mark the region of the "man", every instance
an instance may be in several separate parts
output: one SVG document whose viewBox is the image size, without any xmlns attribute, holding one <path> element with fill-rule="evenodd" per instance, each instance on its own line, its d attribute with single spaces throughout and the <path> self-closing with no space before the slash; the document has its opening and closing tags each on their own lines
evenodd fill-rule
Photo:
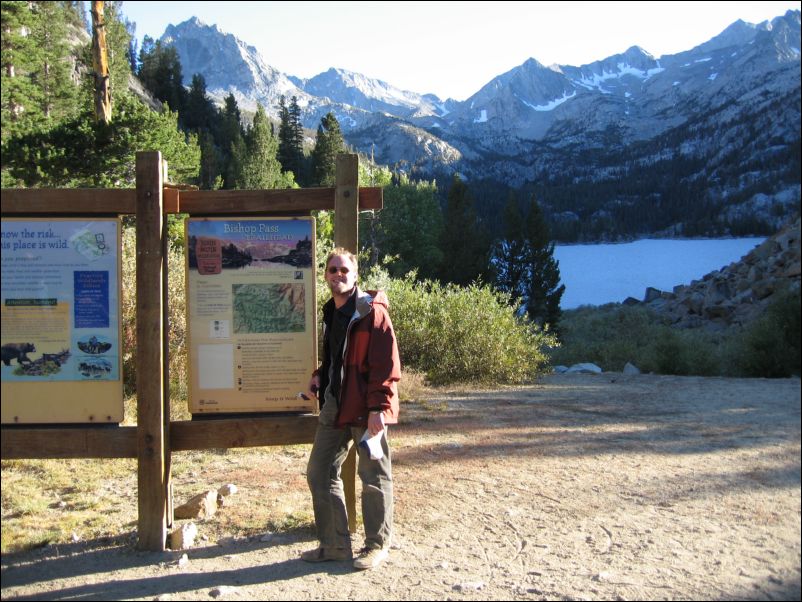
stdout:
<svg viewBox="0 0 802 602">
<path fill-rule="evenodd" d="M 371 460 L 371 451 L 358 444 L 358 473 L 362 481 L 362 504 L 365 544 L 353 564 L 356 569 L 373 569 L 387 557 L 392 533 L 393 509 L 393 488 L 386 425 L 397 423 L 398 407 L 397 383 L 400 378 L 400 362 L 396 339 L 387 310 L 387 296 L 382 292 L 362 292 L 357 286 L 357 265 L 355 256 L 341 247 L 329 253 L 326 265 L 325 279 L 333 298 L 323 306 L 323 363 L 310 380 L 310 390 L 318 396 L 321 408 L 315 439 L 308 463 L 307 478 L 312 496 L 319 547 L 301 554 L 301 559 L 310 562 L 352 559 L 352 551 L 340 468 L 347 456 L 349 441 L 359 442 L 367 432 L 370 437 L 381 434 L 380 443 L 383 457 Z"/>
</svg>

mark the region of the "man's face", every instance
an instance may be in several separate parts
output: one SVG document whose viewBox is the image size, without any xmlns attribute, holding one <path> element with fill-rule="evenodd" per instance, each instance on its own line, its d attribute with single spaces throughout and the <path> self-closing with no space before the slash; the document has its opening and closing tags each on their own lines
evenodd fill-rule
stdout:
<svg viewBox="0 0 802 602">
<path fill-rule="evenodd" d="M 330 259 L 327 265 L 325 279 L 333 295 L 342 295 L 349 294 L 355 286 L 357 277 L 357 271 L 356 267 L 348 257 L 343 255 L 336 255 Z"/>
</svg>

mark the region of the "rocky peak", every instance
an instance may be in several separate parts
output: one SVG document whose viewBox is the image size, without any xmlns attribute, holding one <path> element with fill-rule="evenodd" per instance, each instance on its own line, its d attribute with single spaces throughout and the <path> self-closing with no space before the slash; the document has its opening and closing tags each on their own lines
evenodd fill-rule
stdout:
<svg viewBox="0 0 802 602">
<path fill-rule="evenodd" d="M 608 72 L 619 72 L 625 70 L 636 70 L 645 71 L 657 67 L 657 62 L 653 56 L 638 46 L 632 46 L 622 53 L 616 54 L 601 60 L 579 67 L 579 69 L 585 72 L 597 73 Z"/>
<path fill-rule="evenodd" d="M 160 41 L 176 48 L 182 65 L 182 73 L 185 85 L 189 85 L 193 74 L 200 73 L 205 77 L 208 95 L 221 102 L 229 93 L 233 93 L 242 108 L 253 110 L 257 102 L 261 103 L 269 114 L 276 116 L 276 107 L 280 96 L 297 96 L 302 107 L 309 102 L 309 95 L 299 89 L 283 74 L 266 63 L 256 49 L 240 40 L 233 35 L 222 31 L 216 25 L 210 26 L 205 24 L 196 17 L 176 25 L 168 26 Z"/>
<path fill-rule="evenodd" d="M 408 117 L 415 112 L 420 116 L 431 114 L 442 114 L 438 107 L 441 103 L 438 97 L 428 98 L 417 93 L 399 89 L 386 82 L 357 73 L 337 68 L 330 69 L 309 79 L 290 78 L 294 83 L 313 96 L 330 99 L 331 101 L 374 112 L 383 112 L 400 117 Z"/>
<path fill-rule="evenodd" d="M 768 21 L 758 25 L 747 23 L 739 19 L 733 23 L 718 35 L 712 38 L 706 42 L 693 48 L 692 51 L 709 52 L 735 46 L 741 46 L 749 43 L 756 37 L 758 30 L 767 30 Z"/>
<path fill-rule="evenodd" d="M 455 112 L 455 120 L 465 124 L 473 129 L 467 134 L 475 135 L 486 129 L 506 128 L 504 121 L 514 130 L 520 123 L 520 119 L 536 118 L 537 114 L 548 112 L 575 94 L 574 87 L 565 75 L 558 70 L 546 67 L 531 57 L 521 65 L 493 79 L 475 94 L 459 105 Z"/>
<path fill-rule="evenodd" d="M 800 11 L 788 11 L 784 16 L 775 18 L 771 23 L 770 30 L 771 43 L 775 46 L 777 52 L 777 56 L 780 61 L 798 61 L 800 54 Z"/>
</svg>

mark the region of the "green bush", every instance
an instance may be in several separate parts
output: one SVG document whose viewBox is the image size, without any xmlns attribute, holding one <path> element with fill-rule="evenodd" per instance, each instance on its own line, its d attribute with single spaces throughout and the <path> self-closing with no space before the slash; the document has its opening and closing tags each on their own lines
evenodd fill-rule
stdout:
<svg viewBox="0 0 802 602">
<path fill-rule="evenodd" d="M 718 375 L 722 369 L 722 334 L 671 328 L 660 316 L 645 308 L 611 304 L 599 307 L 584 307 L 564 312 L 560 324 L 562 345 L 551 353 L 552 363 L 568 365 L 581 362 L 594 362 L 606 371 L 621 371 L 627 362 L 631 362 L 643 372 L 652 372 L 666 374 Z"/>
<path fill-rule="evenodd" d="M 768 378 L 785 377 L 800 374 L 800 291 L 796 290 L 778 294 L 778 298 L 768 307 L 765 314 L 747 329 L 735 361 L 742 375 Z"/>
<path fill-rule="evenodd" d="M 375 269 L 364 281 L 363 289 L 384 289 L 390 301 L 390 314 L 396 332 L 403 366 L 424 372 L 432 383 L 441 384 L 465 382 L 490 384 L 528 382 L 547 371 L 548 365 L 547 348 L 557 344 L 555 338 L 535 325 L 516 316 L 507 296 L 497 292 L 487 285 L 473 284 L 467 287 L 444 285 L 430 281 L 418 282 L 413 273 L 404 278 L 389 278 L 383 270 Z"/>
<path fill-rule="evenodd" d="M 694 330 L 681 330 L 662 325 L 656 329 L 654 344 L 646 355 L 642 364 L 644 371 L 662 374 L 711 376 L 721 374 L 725 362 L 721 345 L 725 338 L 718 334 Z"/>
<path fill-rule="evenodd" d="M 570 365 L 581 362 L 594 362 L 605 370 L 621 371 L 627 362 L 639 363 L 647 353 L 654 340 L 654 333 L 659 321 L 652 314 L 643 308 L 612 305 L 597 307 L 586 306 L 563 312 L 560 324 L 561 339 L 562 345 L 552 352 L 552 363 Z"/>
<path fill-rule="evenodd" d="M 800 374 L 800 292 L 795 291 L 778 294 L 763 316 L 745 328 L 735 326 L 723 331 L 713 332 L 700 329 L 680 329 L 670 326 L 658 315 L 643 307 L 631 307 L 615 304 L 598 307 L 585 307 L 564 312 L 560 325 L 562 345 L 551 353 L 552 363 L 569 365 L 580 362 L 594 362 L 607 371 L 620 371 L 627 362 L 632 362 L 643 372 L 680 375 L 770 377 L 785 377 Z"/>
</svg>

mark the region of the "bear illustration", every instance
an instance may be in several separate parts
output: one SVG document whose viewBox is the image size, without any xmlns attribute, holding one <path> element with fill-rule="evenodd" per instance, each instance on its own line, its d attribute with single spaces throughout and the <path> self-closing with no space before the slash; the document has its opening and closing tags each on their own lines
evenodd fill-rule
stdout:
<svg viewBox="0 0 802 602">
<path fill-rule="evenodd" d="M 31 363 L 31 360 L 28 358 L 27 353 L 37 351 L 33 343 L 10 343 L 3 345 L 0 349 L 2 361 L 6 366 L 10 366 L 11 359 L 16 359 L 21 366 L 24 362 Z"/>
</svg>

